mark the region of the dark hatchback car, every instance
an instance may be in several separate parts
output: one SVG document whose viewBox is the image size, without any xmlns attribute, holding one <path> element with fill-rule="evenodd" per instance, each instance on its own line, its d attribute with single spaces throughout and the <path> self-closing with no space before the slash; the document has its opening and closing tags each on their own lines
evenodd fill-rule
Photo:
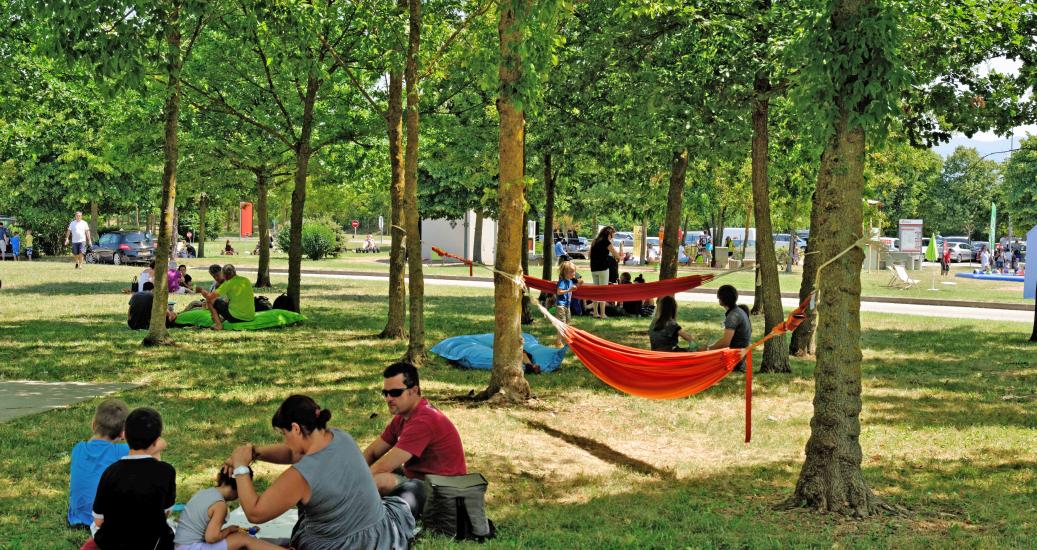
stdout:
<svg viewBox="0 0 1037 550">
<path fill-rule="evenodd" d="M 102 234 L 99 240 L 91 249 L 85 258 L 88 263 L 112 263 L 117 265 L 137 263 L 146 264 L 153 260 L 155 242 L 153 236 L 149 233 L 138 231 L 116 231 Z"/>
</svg>

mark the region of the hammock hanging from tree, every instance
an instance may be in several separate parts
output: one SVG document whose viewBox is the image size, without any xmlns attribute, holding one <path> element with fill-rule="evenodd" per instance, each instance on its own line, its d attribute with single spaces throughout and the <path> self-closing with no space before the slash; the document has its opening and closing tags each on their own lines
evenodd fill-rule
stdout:
<svg viewBox="0 0 1037 550">
<path fill-rule="evenodd" d="M 607 384 L 628 394 L 655 399 L 674 399 L 696 394 L 714 385 L 730 373 L 744 358 L 746 363 L 745 407 L 745 442 L 751 441 L 752 350 L 775 336 L 794 330 L 805 318 L 812 303 L 813 293 L 780 324 L 767 335 L 743 350 L 730 348 L 700 352 L 668 352 L 652 351 L 626 346 L 609 341 L 562 322 L 549 313 L 543 306 L 537 304 L 541 311 L 551 322 L 573 352 L 593 374 Z"/>
<path fill-rule="evenodd" d="M 571 295 L 575 298 L 599 301 L 612 301 L 616 302 L 642 300 L 671 295 L 698 287 L 714 279 L 715 275 L 709 274 L 693 275 L 641 284 L 605 285 L 578 285 Z M 557 293 L 557 282 L 549 281 L 526 275 L 523 279 L 527 287 L 546 293 Z"/>
</svg>

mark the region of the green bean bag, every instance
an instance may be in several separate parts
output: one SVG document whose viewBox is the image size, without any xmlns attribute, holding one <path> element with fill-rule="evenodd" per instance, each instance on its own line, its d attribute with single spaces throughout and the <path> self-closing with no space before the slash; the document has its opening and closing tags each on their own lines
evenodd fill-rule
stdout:
<svg viewBox="0 0 1037 550">
<path fill-rule="evenodd" d="M 303 315 L 287 310 L 274 309 L 272 310 L 256 312 L 255 318 L 251 321 L 239 323 L 223 322 L 223 328 L 227 330 L 258 330 L 270 328 L 288 326 L 307 319 Z M 206 309 L 196 309 L 180 313 L 177 317 L 175 324 L 182 327 L 193 326 L 208 328 L 213 325 L 210 312 Z"/>
</svg>

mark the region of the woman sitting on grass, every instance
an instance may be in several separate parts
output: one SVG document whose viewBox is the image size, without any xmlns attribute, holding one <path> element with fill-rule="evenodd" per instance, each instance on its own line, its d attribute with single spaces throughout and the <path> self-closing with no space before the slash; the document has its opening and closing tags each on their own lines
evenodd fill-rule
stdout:
<svg viewBox="0 0 1037 550">
<path fill-rule="evenodd" d="M 300 518 L 293 530 L 291 545 L 297 550 L 374 549 L 384 550 L 407 549 L 415 527 L 415 518 L 406 500 L 396 496 L 380 497 L 368 466 L 355 441 L 346 432 L 326 427 L 332 412 L 321 408 L 308 396 L 292 395 L 282 403 L 272 418 L 272 425 L 282 433 L 283 443 L 256 448 L 250 444 L 236 448 L 224 466 L 235 476 L 241 508 L 251 523 L 263 523 L 278 517 L 291 508 L 298 506 Z M 292 465 L 262 494 L 257 492 L 249 475 L 249 464 L 255 460 Z"/>
<path fill-rule="evenodd" d="M 678 337 L 682 338 L 694 347 L 691 335 L 682 329 L 676 321 L 677 304 L 673 296 L 665 296 L 659 299 L 657 315 L 650 327 L 649 332 L 651 347 L 652 351 L 690 351 L 680 348 Z"/>
</svg>

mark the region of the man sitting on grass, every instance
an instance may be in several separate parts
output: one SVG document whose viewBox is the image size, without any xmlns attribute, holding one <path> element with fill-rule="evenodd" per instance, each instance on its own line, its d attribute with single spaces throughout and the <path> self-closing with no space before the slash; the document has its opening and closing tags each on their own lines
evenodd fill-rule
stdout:
<svg viewBox="0 0 1037 550">
<path fill-rule="evenodd" d="M 153 290 L 154 286 L 152 282 L 148 281 L 143 284 L 141 291 L 132 294 L 129 302 L 128 317 L 127 323 L 129 327 L 134 330 L 145 330 L 149 329 L 153 302 Z M 167 309 L 166 314 L 166 327 L 173 327 L 177 314 Z"/>
<path fill-rule="evenodd" d="M 440 411 L 432 406 L 422 397 L 417 369 L 410 363 L 398 362 L 387 367 L 383 373 L 384 381 L 382 393 L 390 411 L 395 415 L 379 438 L 372 442 L 363 453 L 381 495 L 387 495 L 408 479 L 424 479 L 427 474 L 450 476 L 466 475 L 467 470 L 462 443 L 458 431 L 449 419 Z"/>
<path fill-rule="evenodd" d="M 200 291 L 206 299 L 214 324 L 213 329 L 222 330 L 224 321 L 236 323 L 251 321 L 255 319 L 255 303 L 253 289 L 251 282 L 243 276 L 237 275 L 235 267 L 228 263 L 222 270 L 224 281 L 212 292 Z"/>
</svg>

